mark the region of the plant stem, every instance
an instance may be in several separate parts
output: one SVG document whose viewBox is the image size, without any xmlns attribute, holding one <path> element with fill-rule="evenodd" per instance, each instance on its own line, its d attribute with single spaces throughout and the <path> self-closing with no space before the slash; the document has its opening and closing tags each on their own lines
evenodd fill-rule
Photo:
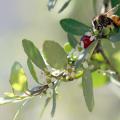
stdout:
<svg viewBox="0 0 120 120">
<path fill-rule="evenodd" d="M 100 52 L 108 65 L 109 65 L 110 69 L 114 71 L 120 80 L 120 74 L 119 73 L 111 62 L 106 55 L 101 45 L 101 41 L 99 41 L 99 43 L 96 49 L 97 49 L 97 52 Z"/>
</svg>

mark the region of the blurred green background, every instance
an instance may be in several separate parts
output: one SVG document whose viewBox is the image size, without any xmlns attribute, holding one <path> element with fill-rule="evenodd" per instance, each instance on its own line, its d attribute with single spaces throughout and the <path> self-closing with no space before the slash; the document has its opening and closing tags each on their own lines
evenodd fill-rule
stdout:
<svg viewBox="0 0 120 120">
<path fill-rule="evenodd" d="M 59 20 L 63 18 L 73 18 L 82 22 L 86 24 L 91 25 L 91 21 L 94 16 L 93 5 L 92 0 L 73 0 L 68 7 L 63 13 L 59 14 L 57 12 L 60 8 L 64 2 L 64 0 L 59 0 L 55 8 L 52 12 L 49 12 L 47 8 L 47 0 L 0 0 L 0 56 L 0 93 L 6 92 L 10 91 L 10 87 L 9 80 L 10 69 L 15 60 L 20 61 L 24 68 L 27 72 L 27 75 L 31 78 L 27 68 L 26 61 L 26 57 L 21 44 L 22 39 L 25 38 L 34 41 L 37 47 L 41 49 L 44 40 L 54 40 L 60 43 L 61 45 L 65 43 L 66 39 L 66 34 L 62 29 L 59 24 Z M 82 90 L 79 86 L 79 82 L 75 81 L 73 82 L 67 83 L 60 86 L 59 91 L 60 96 L 58 98 L 57 103 L 57 107 L 55 116 L 52 120 L 120 120 L 120 97 L 116 93 L 113 88 L 112 84 L 107 85 L 98 89 L 95 89 L 95 108 L 92 113 L 89 113 L 85 104 L 82 92 Z M 45 99 L 38 97 L 25 106 L 25 108 L 18 118 L 18 120 L 40 120 L 40 111 L 43 107 L 43 103 Z M 110 43 L 104 42 L 104 48 L 108 51 L 107 53 L 113 63 L 116 67 L 119 72 L 120 70 L 120 43 L 117 43 L 117 48 L 113 49 Z M 0 106 L 0 120 L 12 120 L 13 116 L 20 105 L 19 103 L 15 104 Z M 50 115 L 51 107 L 50 103 L 43 116 L 42 120 L 51 120 Z M 98 12 L 100 11 L 102 0 L 100 1 L 98 0 L 97 9 L 98 7 Z M 30 79 L 29 84 L 30 88 L 35 85 Z M 119 93 L 120 88 L 116 91 Z"/>
</svg>

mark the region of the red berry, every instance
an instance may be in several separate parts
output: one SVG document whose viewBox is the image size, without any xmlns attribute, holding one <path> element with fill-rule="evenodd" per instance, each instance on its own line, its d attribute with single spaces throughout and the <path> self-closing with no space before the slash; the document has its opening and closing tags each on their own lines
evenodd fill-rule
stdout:
<svg viewBox="0 0 120 120">
<path fill-rule="evenodd" d="M 91 36 L 84 35 L 81 39 L 81 42 L 83 46 L 83 48 L 87 48 L 93 41 L 94 40 L 90 40 Z"/>
</svg>

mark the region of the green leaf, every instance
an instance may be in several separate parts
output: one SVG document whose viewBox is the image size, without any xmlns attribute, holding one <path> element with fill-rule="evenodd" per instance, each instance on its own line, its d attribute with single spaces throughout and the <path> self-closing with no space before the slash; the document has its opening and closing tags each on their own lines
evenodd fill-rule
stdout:
<svg viewBox="0 0 120 120">
<path fill-rule="evenodd" d="M 90 60 L 91 57 L 97 45 L 99 40 L 95 40 L 86 50 L 86 60 Z"/>
<path fill-rule="evenodd" d="M 63 48 L 56 42 L 52 41 L 48 41 L 48 40 L 44 42 L 43 47 L 43 52 L 47 62 L 51 67 L 58 69 L 64 69 L 67 64 L 67 55 Z"/>
<path fill-rule="evenodd" d="M 90 70 L 86 69 L 88 70 L 85 70 L 83 75 L 82 82 L 83 92 L 85 100 L 87 106 L 89 111 L 91 112 L 93 110 L 94 104 L 94 100 L 93 91 L 93 87 L 92 78 Z"/>
<path fill-rule="evenodd" d="M 120 16 L 120 6 L 117 4 L 120 4 L 120 0 L 111 0 L 111 6 L 113 7 L 117 7 L 117 10 L 115 14 L 119 16 Z"/>
<path fill-rule="evenodd" d="M 68 39 L 68 40 L 70 44 L 73 48 L 77 48 L 76 47 L 78 43 L 76 39 L 73 35 L 68 33 L 67 35 Z"/>
<path fill-rule="evenodd" d="M 101 87 L 107 84 L 108 84 L 109 81 L 107 75 L 106 74 L 101 72 L 97 70 L 97 71 L 92 72 L 93 86 L 96 88 Z"/>
<path fill-rule="evenodd" d="M 54 117 L 55 112 L 56 108 L 56 94 L 57 96 L 56 91 L 56 87 L 58 83 L 59 82 L 56 82 L 53 87 L 53 104 L 51 112 L 51 116 Z"/>
<path fill-rule="evenodd" d="M 104 62 L 105 61 L 101 53 L 94 53 L 92 57 L 92 59 L 97 61 L 100 62 Z"/>
<path fill-rule="evenodd" d="M 73 19 L 69 19 L 71 18 L 67 19 L 62 19 L 60 22 L 61 25 L 64 30 L 69 33 L 76 35 L 83 35 L 84 33 L 89 31 L 90 30 L 90 26 L 89 28 L 88 26 Z"/>
<path fill-rule="evenodd" d="M 66 53 L 67 53 L 71 52 L 72 48 L 70 44 L 70 42 L 69 44 L 68 42 L 64 44 L 64 49 Z"/>
<path fill-rule="evenodd" d="M 78 78 L 82 77 L 83 73 L 83 71 L 78 71 L 75 75 L 75 79 L 80 79 Z"/>
<path fill-rule="evenodd" d="M 34 64 L 41 69 L 44 70 L 46 67 L 45 63 L 38 49 L 39 48 L 36 48 L 34 44 L 29 40 L 24 39 L 22 42 L 24 50 L 27 55 L 29 59 L 31 59 Z"/>
<path fill-rule="evenodd" d="M 27 78 L 23 69 L 20 63 L 16 62 L 15 62 L 12 67 L 11 72 L 10 79 L 10 83 L 13 89 L 17 91 L 24 92 L 28 90 L 28 85 Z"/>
<path fill-rule="evenodd" d="M 34 80 L 39 84 L 39 83 L 36 72 L 33 65 L 31 60 L 28 58 L 27 63 L 29 70 Z"/>
<path fill-rule="evenodd" d="M 103 30 L 102 31 L 105 36 L 111 35 L 109 34 L 115 30 L 113 28 L 111 31 L 111 28 L 103 28 Z"/>
<path fill-rule="evenodd" d="M 117 33 L 117 34 L 110 36 L 110 41 L 115 42 L 120 41 L 120 33 Z"/>
<path fill-rule="evenodd" d="M 85 51 L 80 54 L 77 62 L 76 63 L 76 69 L 81 69 L 81 68 L 83 61 L 87 60 L 88 61 L 89 61 L 98 43 L 98 40 L 96 40 L 92 43 L 91 44 L 86 50 L 85 48 Z"/>
<path fill-rule="evenodd" d="M 60 12 L 64 11 L 65 8 L 67 8 L 71 1 L 72 0 L 67 0 L 63 5 L 59 11 L 58 13 L 62 13 Z"/>
<path fill-rule="evenodd" d="M 115 42 L 111 44 L 111 42 L 110 41 L 106 39 L 102 39 L 101 42 L 101 44 L 103 51 L 105 54 L 107 58 L 110 62 L 117 72 L 120 72 L 120 42 Z M 109 69 L 109 65 L 107 68 Z"/>
</svg>

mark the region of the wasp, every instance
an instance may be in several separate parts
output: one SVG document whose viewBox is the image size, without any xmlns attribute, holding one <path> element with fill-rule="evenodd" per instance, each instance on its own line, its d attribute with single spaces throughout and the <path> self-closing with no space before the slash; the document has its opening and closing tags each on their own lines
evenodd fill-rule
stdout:
<svg viewBox="0 0 120 120">
<path fill-rule="evenodd" d="M 109 10 L 109 11 L 102 14 L 100 14 L 100 15 L 95 17 L 92 22 L 93 28 L 95 30 L 101 31 L 105 28 L 107 27 L 111 27 L 111 26 L 118 29 L 120 26 L 120 17 L 116 15 L 113 14 L 118 10 L 119 5 L 117 5 L 117 6 Z"/>
</svg>

